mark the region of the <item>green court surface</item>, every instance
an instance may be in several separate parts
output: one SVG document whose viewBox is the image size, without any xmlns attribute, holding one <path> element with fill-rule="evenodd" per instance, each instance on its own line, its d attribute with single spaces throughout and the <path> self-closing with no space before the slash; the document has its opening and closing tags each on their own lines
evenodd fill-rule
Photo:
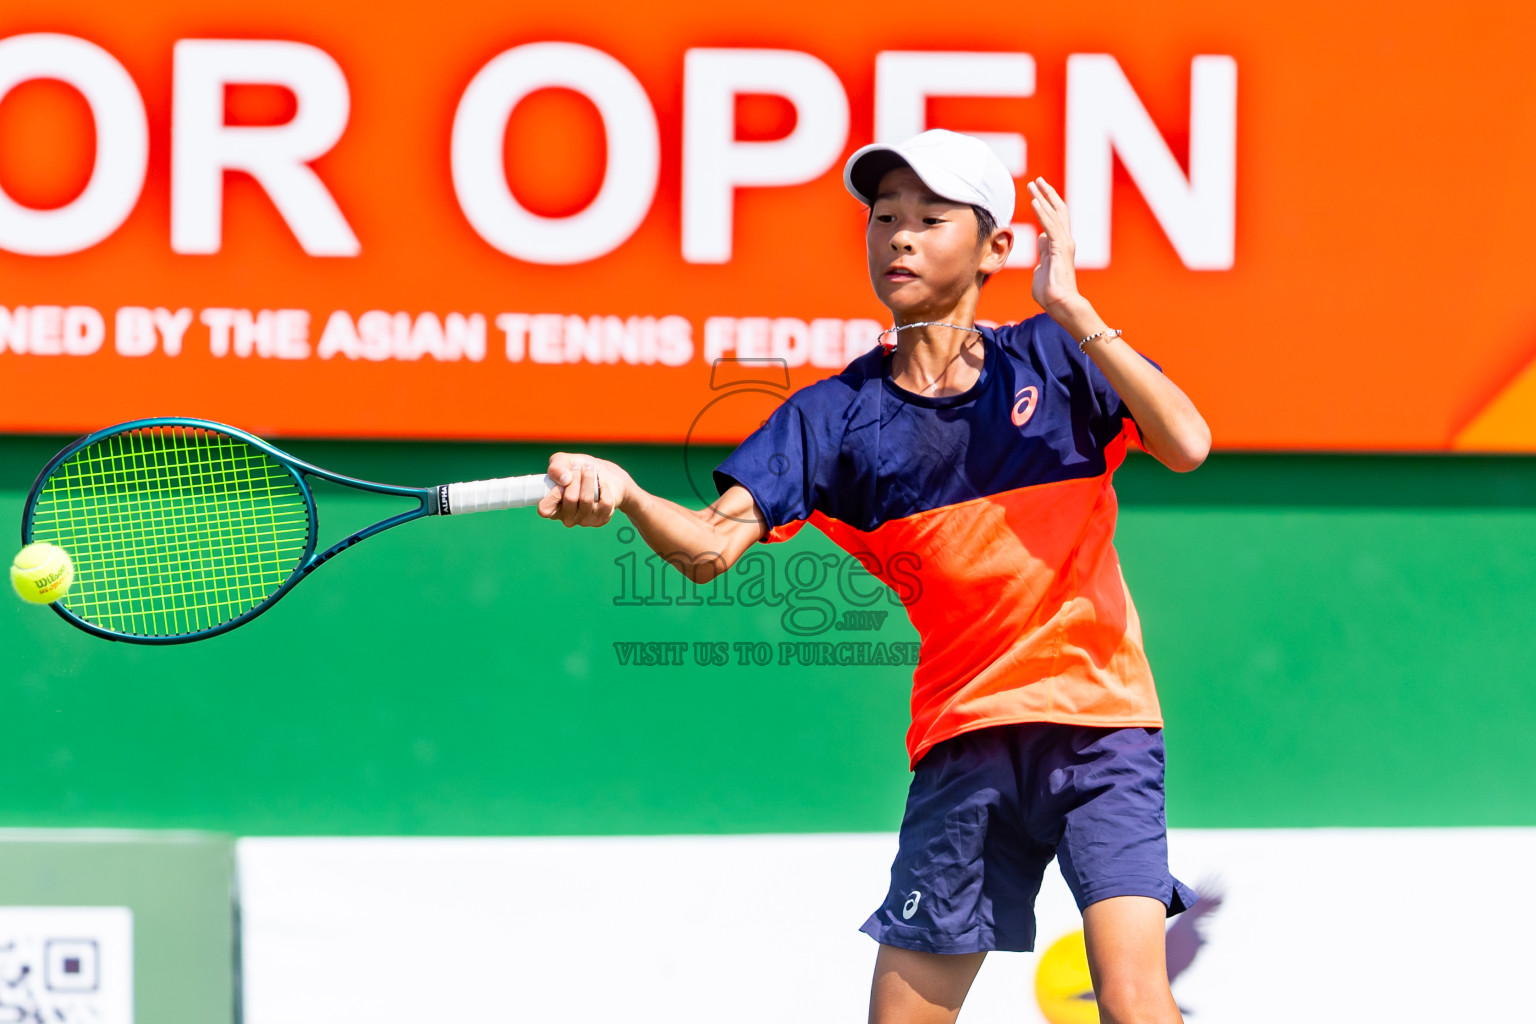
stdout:
<svg viewBox="0 0 1536 1024">
<path fill-rule="evenodd" d="M 908 777 L 903 746 L 910 667 L 883 665 L 780 665 L 781 643 L 908 643 L 916 637 L 894 603 L 854 607 L 838 589 L 838 550 L 813 530 L 764 552 L 775 590 L 683 593 L 674 574 L 656 595 L 646 549 L 624 530 L 569 530 L 519 511 L 411 523 L 344 552 L 254 623 L 207 642 L 164 649 L 109 643 L 73 630 L 47 610 L 0 601 L 8 780 L 0 790 L 0 822 L 8 826 L 194 828 L 238 834 L 581 834 L 884 830 L 897 826 Z M 1530 624 L 1536 615 L 1536 459 L 1218 454 L 1196 473 L 1180 477 L 1137 455 L 1116 476 L 1123 507 L 1118 544 L 1168 718 L 1170 824 L 1185 827 L 1282 826 L 1535 825 L 1535 712 Z M 344 474 L 413 485 L 541 471 L 547 445 L 283 443 L 297 455 Z M 18 545 L 20 510 L 32 477 L 63 440 L 0 438 L 0 515 Z M 399 501 L 318 486 L 321 543 L 404 507 Z M 603 448 L 669 497 L 693 502 L 680 448 Z M 808 552 L 833 556 L 826 577 L 795 589 L 790 561 Z M 860 629 L 806 634 L 826 612 L 886 611 L 849 620 Z"/>
</svg>

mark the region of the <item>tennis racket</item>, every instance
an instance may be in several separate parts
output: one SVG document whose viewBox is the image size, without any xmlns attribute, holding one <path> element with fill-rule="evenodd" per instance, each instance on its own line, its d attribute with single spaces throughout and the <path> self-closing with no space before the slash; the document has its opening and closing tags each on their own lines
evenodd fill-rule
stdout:
<svg viewBox="0 0 1536 1024">
<path fill-rule="evenodd" d="M 543 474 L 417 488 L 375 483 L 333 473 L 296 458 L 246 432 L 214 422 L 185 418 L 159 418 L 128 422 L 90 434 L 65 448 L 43 470 L 27 498 L 22 524 L 23 543 L 46 541 L 63 548 L 74 561 L 75 577 L 67 596 L 52 605 L 59 615 L 82 630 L 113 640 L 147 644 L 183 643 L 218 635 L 256 618 L 322 564 L 359 541 L 415 519 L 534 505 L 556 484 Z M 313 477 L 369 492 L 418 499 L 418 507 L 379 521 L 317 553 L 318 515 L 310 484 Z"/>
</svg>

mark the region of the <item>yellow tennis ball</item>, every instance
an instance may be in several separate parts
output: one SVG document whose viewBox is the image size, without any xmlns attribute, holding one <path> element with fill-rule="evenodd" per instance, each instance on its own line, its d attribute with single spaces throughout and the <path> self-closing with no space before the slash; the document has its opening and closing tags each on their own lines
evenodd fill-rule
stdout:
<svg viewBox="0 0 1536 1024">
<path fill-rule="evenodd" d="M 15 556 L 10 571 L 11 582 L 18 595 L 24 600 L 36 604 L 48 604 L 63 598 L 68 592 L 74 577 L 74 567 L 68 554 L 61 548 L 46 542 L 38 542 L 26 546 Z"/>
<path fill-rule="evenodd" d="M 1084 934 L 1080 929 L 1060 938 L 1047 949 L 1041 957 L 1037 967 L 1035 982 L 1036 997 L 1043 1016 L 1052 1024 L 1096 1024 L 1100 1020 L 1089 971 Z"/>
</svg>

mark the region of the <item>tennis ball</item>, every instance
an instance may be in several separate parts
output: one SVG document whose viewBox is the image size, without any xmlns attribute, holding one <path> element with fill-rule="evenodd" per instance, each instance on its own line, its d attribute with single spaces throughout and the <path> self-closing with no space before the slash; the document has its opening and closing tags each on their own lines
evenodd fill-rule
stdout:
<svg viewBox="0 0 1536 1024">
<path fill-rule="evenodd" d="M 63 598 L 68 592 L 74 577 L 74 569 L 70 556 L 62 549 L 45 541 L 27 545 L 15 556 L 10 571 L 11 582 L 18 595 L 24 600 L 36 604 L 48 604 Z"/>
<path fill-rule="evenodd" d="M 1078 929 L 1060 938 L 1045 951 L 1038 963 L 1035 981 L 1036 996 L 1042 1014 L 1050 1024 L 1097 1024 L 1100 1018 L 1095 1000 L 1088 964 L 1084 933 Z"/>
</svg>

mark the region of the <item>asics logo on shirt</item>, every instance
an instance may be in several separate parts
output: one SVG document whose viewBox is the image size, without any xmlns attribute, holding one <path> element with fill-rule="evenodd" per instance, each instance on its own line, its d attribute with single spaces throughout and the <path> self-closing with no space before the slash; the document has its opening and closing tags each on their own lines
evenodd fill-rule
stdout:
<svg viewBox="0 0 1536 1024">
<path fill-rule="evenodd" d="M 1011 418 L 1014 425 L 1020 427 L 1024 426 L 1032 416 L 1037 404 L 1039 392 L 1037 387 L 1031 385 L 1020 389 L 1016 394 L 1016 401 L 1012 408 Z"/>
<path fill-rule="evenodd" d="M 909 895 L 902 908 L 902 916 L 904 920 L 908 920 L 912 918 L 916 912 L 922 896 L 921 892 L 913 890 Z"/>
</svg>

